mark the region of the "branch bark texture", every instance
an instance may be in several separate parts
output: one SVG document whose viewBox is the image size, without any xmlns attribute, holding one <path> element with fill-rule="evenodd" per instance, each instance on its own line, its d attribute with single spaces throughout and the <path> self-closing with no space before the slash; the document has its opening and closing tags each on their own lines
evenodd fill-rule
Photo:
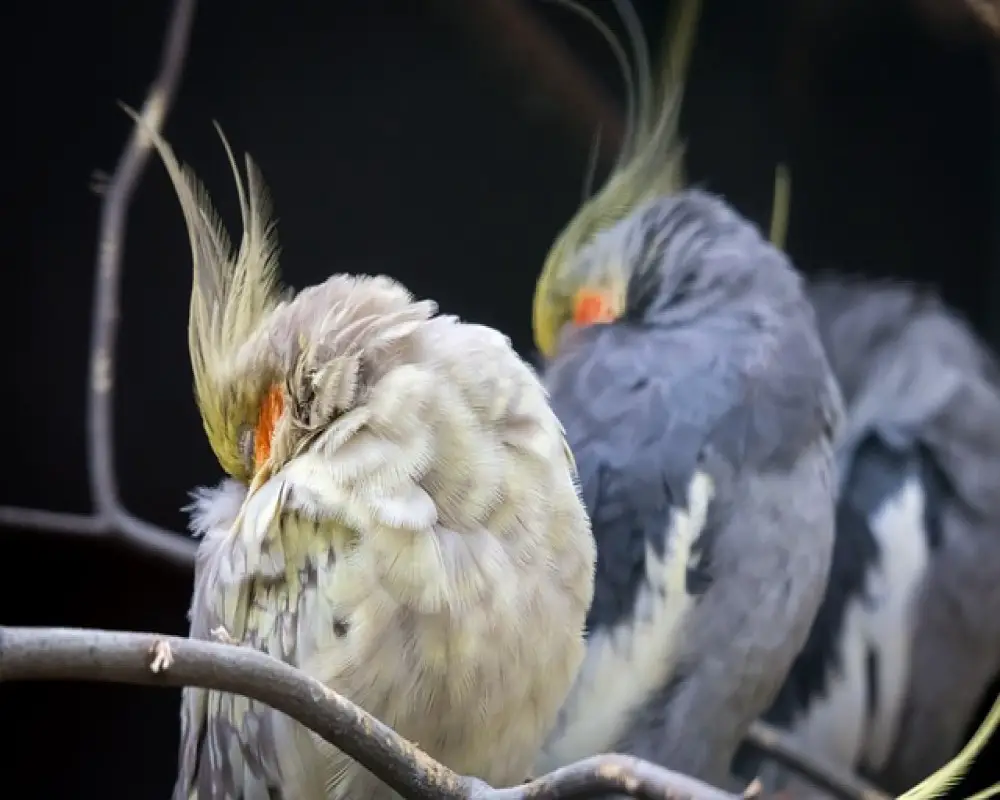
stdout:
<svg viewBox="0 0 1000 800">
<path fill-rule="evenodd" d="M 245 647 L 155 634 L 80 629 L 1 627 L 0 632 L 0 681 L 90 681 L 164 687 L 196 686 L 243 695 L 263 702 L 295 719 L 349 755 L 405 797 L 415 800 L 560 800 L 601 796 L 610 791 L 648 800 L 741 800 L 735 796 L 636 758 L 612 755 L 592 757 L 517 787 L 494 788 L 476 779 L 460 776 L 434 760 L 371 715 L 308 675 L 263 653 Z"/>
</svg>

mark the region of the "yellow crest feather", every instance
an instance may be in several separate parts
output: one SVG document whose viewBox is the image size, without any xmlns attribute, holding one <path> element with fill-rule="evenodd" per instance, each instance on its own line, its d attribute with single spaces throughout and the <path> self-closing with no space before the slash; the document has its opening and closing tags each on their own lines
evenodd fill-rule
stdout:
<svg viewBox="0 0 1000 800">
<path fill-rule="evenodd" d="M 786 249 L 788 225 L 789 224 L 791 180 L 789 169 L 786 164 L 779 164 L 776 169 L 774 191 L 769 238 L 772 244 L 782 250 Z"/>
<path fill-rule="evenodd" d="M 584 203 L 560 233 L 549 252 L 535 291 L 533 311 L 533 329 L 536 346 L 546 358 L 552 355 L 559 330 L 568 319 L 568 309 L 564 309 L 558 286 L 571 259 L 598 232 L 614 225 L 642 203 L 657 196 L 674 193 L 684 186 L 684 147 L 679 135 L 679 119 L 687 70 L 693 48 L 701 0 L 680 0 L 663 46 L 660 81 L 654 83 L 649 64 L 649 55 L 639 19 L 627 0 L 614 0 L 614 4 L 625 25 L 635 53 L 636 80 L 634 87 L 623 51 L 614 34 L 595 15 L 572 0 L 553 0 L 589 21 L 611 45 L 619 61 L 624 61 L 623 71 L 627 86 L 628 108 L 625 139 L 615 165 L 603 187 Z"/>
<path fill-rule="evenodd" d="M 957 756 L 914 787 L 899 796 L 898 800 L 931 800 L 945 794 L 959 782 L 971 766 L 974 760 L 989 740 L 1000 723 L 1000 696 L 998 696 L 982 723 L 966 745 L 962 749 Z M 977 800 L 984 800 L 1000 791 L 1000 783 L 995 785 L 973 796 Z"/>
<path fill-rule="evenodd" d="M 252 412 L 239 407 L 252 387 L 233 387 L 230 371 L 235 353 L 279 302 L 278 250 L 268 193 L 256 164 L 246 155 L 247 182 L 245 188 L 230 147 L 219 125 L 215 124 L 235 177 L 243 229 L 240 245 L 235 255 L 229 236 L 200 180 L 189 166 L 179 163 L 170 145 L 133 110 L 123 105 L 124 110 L 143 128 L 163 162 L 178 197 L 185 220 L 193 258 L 193 278 L 189 314 L 188 339 L 197 402 L 208 439 L 220 463 L 228 474 L 245 480 L 248 467 L 239 446 L 240 426 Z"/>
</svg>

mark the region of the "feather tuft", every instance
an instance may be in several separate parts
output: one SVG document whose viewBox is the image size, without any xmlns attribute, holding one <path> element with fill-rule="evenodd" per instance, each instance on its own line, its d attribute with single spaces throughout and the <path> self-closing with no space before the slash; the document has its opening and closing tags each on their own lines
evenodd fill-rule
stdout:
<svg viewBox="0 0 1000 800">
<path fill-rule="evenodd" d="M 246 480 L 248 465 L 239 448 L 239 422 L 244 415 L 231 413 L 231 407 L 239 401 L 240 393 L 233 392 L 231 366 L 238 350 L 282 300 L 278 274 L 278 248 L 269 195 L 259 170 L 251 158 L 246 156 L 246 185 L 242 180 L 233 152 L 220 126 L 215 123 L 235 179 L 243 228 L 238 250 L 234 254 L 232 242 L 201 181 L 190 167 L 179 162 L 169 144 L 131 108 L 122 104 L 123 109 L 145 130 L 163 163 L 180 202 L 190 242 L 193 261 L 193 276 L 189 315 L 188 340 L 197 402 L 209 442 L 224 469 L 232 476 Z"/>
<path fill-rule="evenodd" d="M 681 0 L 664 42 L 659 81 L 653 79 L 647 44 L 636 12 L 627 0 L 612 0 L 625 26 L 634 52 L 634 77 L 623 49 L 615 36 L 596 15 L 573 0 L 552 0 L 590 22 L 610 44 L 623 69 L 627 98 L 627 114 L 625 139 L 613 170 L 602 188 L 583 204 L 560 233 L 549 252 L 535 291 L 533 315 L 535 345 L 547 357 L 554 352 L 559 331 L 570 318 L 563 283 L 569 279 L 569 269 L 575 255 L 598 233 L 614 225 L 641 204 L 658 196 L 674 194 L 684 186 L 684 147 L 679 135 L 679 120 L 684 87 L 700 13 L 700 0 Z"/>
<path fill-rule="evenodd" d="M 998 696 L 983 722 L 966 745 L 962 749 L 956 757 L 916 786 L 899 796 L 898 800 L 931 800 L 947 793 L 963 778 L 1000 723 L 1000 696 Z M 1000 787 L 1000 783 L 975 796 L 991 797 Z"/>
</svg>

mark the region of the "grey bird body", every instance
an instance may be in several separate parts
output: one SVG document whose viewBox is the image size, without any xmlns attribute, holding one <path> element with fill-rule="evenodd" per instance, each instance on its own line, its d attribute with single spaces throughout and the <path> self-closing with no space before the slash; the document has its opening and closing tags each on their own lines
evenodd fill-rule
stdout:
<svg viewBox="0 0 1000 800">
<path fill-rule="evenodd" d="M 873 435 L 857 446 L 844 474 L 838 503 L 836 540 L 828 588 L 808 637 L 775 701 L 762 719 L 790 733 L 804 749 L 839 767 L 871 776 L 883 769 L 896 739 L 908 682 L 918 593 L 932 558 L 941 541 L 940 513 L 947 486 L 929 454 L 920 447 L 897 452 Z M 747 748 L 738 753 L 734 771 L 746 780 L 761 777 L 767 789 L 793 798 L 824 797 L 821 791 Z"/>
<path fill-rule="evenodd" d="M 595 237 L 576 254 L 575 274 L 604 273 L 609 261 L 628 265 L 626 313 L 614 323 L 567 330 L 543 377 L 574 453 L 598 551 L 595 597 L 587 620 L 588 648 L 584 664 L 539 765 L 541 770 L 601 751 L 627 751 L 711 782 L 727 784 L 731 757 L 751 721 L 769 705 L 806 636 L 825 588 L 833 544 L 835 475 L 831 438 L 841 418 L 840 398 L 821 345 L 801 280 L 785 257 L 722 200 L 699 191 L 685 190 L 647 202 Z"/>
<path fill-rule="evenodd" d="M 776 703 L 764 718 L 788 729 L 808 747 L 833 762 L 868 774 L 894 794 L 909 788 L 953 757 L 1000 664 L 1000 498 L 1000 372 L 973 332 L 931 293 L 910 285 L 828 277 L 809 287 L 824 344 L 844 392 L 848 417 L 837 447 L 841 478 L 836 557 L 828 593 L 807 646 Z M 812 791 L 795 780 L 788 785 L 796 796 L 808 796 Z"/>
</svg>

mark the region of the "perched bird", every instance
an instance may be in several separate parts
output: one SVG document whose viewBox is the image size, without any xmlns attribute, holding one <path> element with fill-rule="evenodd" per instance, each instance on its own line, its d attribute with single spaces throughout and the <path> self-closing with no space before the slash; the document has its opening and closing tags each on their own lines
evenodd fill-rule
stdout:
<svg viewBox="0 0 1000 800">
<path fill-rule="evenodd" d="M 584 205 L 555 241 L 536 287 L 534 310 L 535 342 L 544 359 L 543 378 L 575 456 L 598 550 L 595 598 L 587 619 L 587 657 L 536 769 L 540 772 L 604 750 L 631 753 L 719 785 L 728 785 L 731 759 L 748 726 L 770 704 L 803 644 L 826 586 L 833 545 L 835 474 L 832 440 L 842 416 L 841 398 L 820 341 L 802 280 L 786 257 L 722 199 L 684 186 L 681 145 L 676 134 L 684 73 L 699 9 L 696 0 L 682 0 L 665 57 L 663 79 L 654 87 L 640 24 L 625 0 L 615 0 L 636 52 L 638 78 L 630 89 L 629 134 L 618 165 L 603 188 Z M 614 35 L 582 9 L 610 40 Z"/>
<path fill-rule="evenodd" d="M 436 314 L 432 301 L 415 301 L 402 285 L 386 277 L 336 275 L 295 295 L 278 291 L 276 244 L 265 191 L 258 171 L 248 156 L 246 188 L 226 143 L 238 187 L 244 232 L 236 253 L 194 173 L 179 164 L 167 143 L 149 131 L 181 202 L 195 263 L 188 336 L 197 402 L 211 447 L 229 478 L 196 493 L 190 527 L 201 537 L 190 613 L 192 638 L 220 636 L 261 650 L 298 667 L 371 713 L 452 769 L 499 786 L 523 782 L 584 657 L 584 618 L 592 598 L 595 548 L 564 433 L 535 374 L 513 351 L 507 338 L 492 329 Z M 225 693 L 191 688 L 184 690 L 177 798 L 391 798 L 390 789 L 331 745 L 263 704 Z"/>
<path fill-rule="evenodd" d="M 1000 667 L 1000 495 L 1000 368 L 972 330 L 932 291 L 899 281 L 875 281 L 831 275 L 812 282 L 810 292 L 824 344 L 846 400 L 847 421 L 837 443 L 841 485 L 834 559 L 828 591 L 808 641 L 765 720 L 788 730 L 804 747 L 833 764 L 864 773 L 892 792 L 904 792 L 954 755 Z M 783 780 L 789 796 L 808 797 L 817 793 L 807 785 L 769 766 L 773 789 Z M 745 776 L 757 770 L 748 762 L 740 769 Z"/>
</svg>

